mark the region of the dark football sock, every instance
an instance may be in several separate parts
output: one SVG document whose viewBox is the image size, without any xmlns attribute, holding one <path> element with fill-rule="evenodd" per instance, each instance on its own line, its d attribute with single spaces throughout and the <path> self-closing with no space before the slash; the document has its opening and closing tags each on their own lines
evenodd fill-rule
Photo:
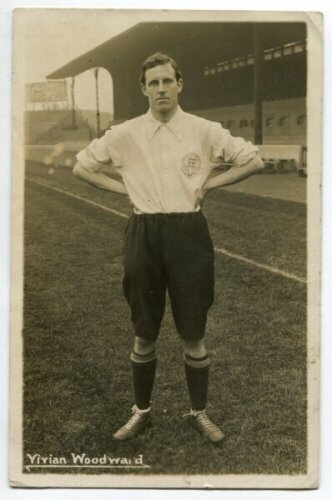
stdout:
<svg viewBox="0 0 332 500">
<path fill-rule="evenodd" d="M 148 409 L 150 406 L 150 402 L 154 381 L 156 369 L 156 360 L 155 349 L 152 352 L 142 355 L 132 351 L 131 357 L 134 396 L 136 405 L 140 410 Z"/>
<path fill-rule="evenodd" d="M 207 402 L 208 383 L 209 373 L 209 361 L 208 354 L 200 358 L 194 358 L 185 353 L 184 357 L 186 378 L 191 402 L 192 409 L 199 411 L 205 409 Z"/>
</svg>

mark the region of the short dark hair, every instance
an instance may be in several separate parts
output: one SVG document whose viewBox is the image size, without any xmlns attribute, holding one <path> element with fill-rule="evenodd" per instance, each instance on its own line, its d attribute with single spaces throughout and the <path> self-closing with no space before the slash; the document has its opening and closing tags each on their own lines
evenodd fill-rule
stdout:
<svg viewBox="0 0 332 500">
<path fill-rule="evenodd" d="M 179 69 L 177 64 L 175 60 L 166 54 L 160 52 L 156 52 L 145 60 L 142 65 L 140 79 L 141 84 L 145 85 L 146 81 L 145 74 L 147 69 L 155 67 L 159 65 L 164 65 L 169 63 L 171 65 L 175 72 L 176 79 L 177 81 L 182 78 L 182 73 Z"/>
</svg>

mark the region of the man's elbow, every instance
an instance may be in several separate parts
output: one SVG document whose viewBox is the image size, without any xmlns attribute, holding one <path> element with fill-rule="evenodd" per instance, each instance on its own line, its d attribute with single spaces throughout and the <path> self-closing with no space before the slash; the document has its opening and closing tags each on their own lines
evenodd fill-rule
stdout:
<svg viewBox="0 0 332 500">
<path fill-rule="evenodd" d="M 255 155 L 257 156 L 253 159 L 253 166 L 252 164 L 253 169 L 253 173 L 257 173 L 262 172 L 262 171 L 264 168 L 264 163 L 260 156 L 259 155 Z"/>
<path fill-rule="evenodd" d="M 72 172 L 74 176 L 78 178 L 82 178 L 83 177 L 82 173 L 83 175 L 82 169 L 83 169 L 82 165 L 78 162 L 74 165 L 74 167 Z"/>
</svg>

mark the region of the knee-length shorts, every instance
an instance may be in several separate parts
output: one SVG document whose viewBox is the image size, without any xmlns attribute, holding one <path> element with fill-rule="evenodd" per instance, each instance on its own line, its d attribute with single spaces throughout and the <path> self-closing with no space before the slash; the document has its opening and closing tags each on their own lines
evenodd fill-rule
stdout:
<svg viewBox="0 0 332 500">
<path fill-rule="evenodd" d="M 136 336 L 152 341 L 157 339 L 165 309 L 166 290 L 168 291 L 173 315 L 177 331 L 183 340 L 194 341 L 200 340 L 204 336 L 208 311 L 214 300 L 214 251 L 206 220 L 201 211 L 192 213 L 152 214 L 133 215 L 129 220 L 124 237 L 124 268 L 123 291 L 131 310 L 131 318 Z"/>
</svg>

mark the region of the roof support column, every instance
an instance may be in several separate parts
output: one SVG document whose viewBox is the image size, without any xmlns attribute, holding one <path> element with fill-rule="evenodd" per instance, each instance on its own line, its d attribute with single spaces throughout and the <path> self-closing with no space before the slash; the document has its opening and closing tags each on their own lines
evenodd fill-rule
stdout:
<svg viewBox="0 0 332 500">
<path fill-rule="evenodd" d="M 101 137 L 100 136 L 100 118 L 99 99 L 99 89 L 98 82 L 99 68 L 97 67 L 95 68 L 94 69 L 95 82 L 96 94 L 96 122 L 97 138 Z"/>
<path fill-rule="evenodd" d="M 72 76 L 71 79 L 71 105 L 72 123 L 72 128 L 75 129 L 76 129 L 76 118 L 75 99 L 75 76 Z"/>
<path fill-rule="evenodd" d="M 262 115 L 262 99 L 263 77 L 263 69 L 264 55 L 261 36 L 261 27 L 259 23 L 255 23 L 254 28 L 254 144 L 263 144 Z"/>
</svg>

